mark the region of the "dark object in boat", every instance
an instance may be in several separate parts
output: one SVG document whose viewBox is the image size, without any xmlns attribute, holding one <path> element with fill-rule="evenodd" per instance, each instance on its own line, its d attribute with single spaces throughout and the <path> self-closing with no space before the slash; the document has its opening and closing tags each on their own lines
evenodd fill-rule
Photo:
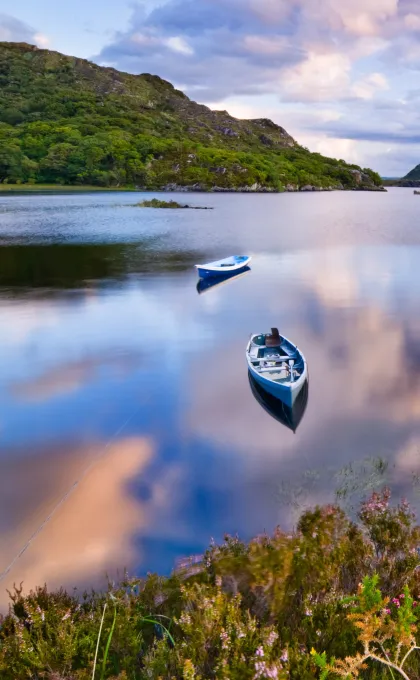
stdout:
<svg viewBox="0 0 420 680">
<path fill-rule="evenodd" d="M 265 411 L 282 424 L 295 433 L 302 420 L 306 410 L 309 394 L 309 387 L 308 380 L 305 381 L 294 403 L 293 407 L 290 407 L 280 400 L 267 392 L 256 382 L 250 372 L 248 372 L 248 377 L 252 393 L 255 398 Z"/>
<path fill-rule="evenodd" d="M 271 331 L 271 335 L 267 335 L 265 341 L 266 347 L 277 347 L 281 345 L 282 339 L 277 328 L 272 328 Z"/>
</svg>

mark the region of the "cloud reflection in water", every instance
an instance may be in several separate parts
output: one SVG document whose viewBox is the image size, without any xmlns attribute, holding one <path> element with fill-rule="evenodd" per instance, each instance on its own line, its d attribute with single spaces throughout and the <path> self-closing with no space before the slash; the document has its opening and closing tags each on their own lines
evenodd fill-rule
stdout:
<svg viewBox="0 0 420 680">
<path fill-rule="evenodd" d="M 420 442 L 420 327 L 415 313 L 420 299 L 420 248 L 383 246 L 278 253 L 255 257 L 250 275 L 198 297 L 194 272 L 180 271 L 166 275 L 133 277 L 120 288 L 98 289 L 96 295 L 71 304 L 65 295 L 33 300 L 23 293 L 0 303 L 0 311 L 11 324 L 0 341 L 1 397 L 0 556 L 3 570 L 79 474 L 133 412 L 132 420 L 15 565 L 4 585 L 24 579 L 27 587 L 46 580 L 52 585 L 89 585 L 109 571 L 126 566 L 144 573 L 148 568 L 169 571 L 177 555 L 202 549 L 213 535 L 218 540 L 226 530 L 248 536 L 290 520 L 290 509 L 282 504 L 280 489 L 285 484 L 292 488 L 301 486 L 309 469 L 318 475 L 300 498 L 307 503 L 332 499 L 337 469 L 370 456 L 384 456 L 398 492 L 411 495 L 411 473 L 418 468 L 417 446 Z M 307 410 L 295 436 L 265 413 L 249 391 L 244 348 L 250 333 L 267 330 L 275 324 L 303 349 L 310 368 L 310 392 Z"/>
<path fill-rule="evenodd" d="M 143 503 L 127 492 L 127 483 L 144 470 L 153 455 L 153 444 L 145 439 L 132 437 L 116 441 L 94 465 L 33 541 L 0 585 L 0 606 L 4 606 L 6 596 L 5 589 L 23 580 L 26 589 L 47 582 L 52 588 L 64 585 L 68 587 L 84 585 L 89 574 L 89 583 L 104 582 L 105 574 L 124 567 L 131 568 L 136 559 L 132 544 L 132 536 L 144 526 L 148 516 L 147 503 Z M 6 499 L 8 513 L 18 512 L 20 520 L 0 533 L 1 570 L 5 569 L 39 525 L 52 510 L 58 496 L 75 477 L 89 458 L 95 459 L 102 448 L 98 445 L 67 452 L 57 466 L 57 451 L 25 461 L 25 478 L 43 486 L 32 489 L 30 485 L 19 488 L 17 477 L 23 470 L 22 460 L 0 483 L 2 506 Z M 12 483 L 19 491 L 11 497 L 1 486 Z"/>
</svg>

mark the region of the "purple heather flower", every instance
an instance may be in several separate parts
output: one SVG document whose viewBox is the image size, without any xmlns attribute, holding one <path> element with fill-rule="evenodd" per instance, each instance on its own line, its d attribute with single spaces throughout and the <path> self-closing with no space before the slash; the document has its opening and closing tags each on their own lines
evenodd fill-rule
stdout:
<svg viewBox="0 0 420 680">
<path fill-rule="evenodd" d="M 267 639 L 266 643 L 268 646 L 272 646 L 274 644 L 278 637 L 278 635 L 276 631 L 271 631 L 268 636 Z"/>
</svg>

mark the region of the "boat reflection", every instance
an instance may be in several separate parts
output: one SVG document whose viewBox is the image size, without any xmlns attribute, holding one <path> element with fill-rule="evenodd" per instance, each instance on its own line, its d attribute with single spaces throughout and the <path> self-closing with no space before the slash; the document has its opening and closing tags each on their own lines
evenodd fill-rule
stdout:
<svg viewBox="0 0 420 680">
<path fill-rule="evenodd" d="M 251 271 L 251 268 L 247 266 L 238 273 L 233 272 L 233 273 L 225 275 L 203 279 L 199 279 L 197 286 L 197 290 L 199 294 L 203 294 L 211 289 L 228 282 L 234 279 L 237 279 L 245 275 Z"/>
<path fill-rule="evenodd" d="M 265 391 L 255 380 L 252 375 L 248 372 L 249 383 L 254 397 L 266 412 L 267 412 L 274 418 L 291 430 L 295 432 L 303 418 L 308 402 L 309 390 L 308 379 L 304 382 L 301 389 L 298 394 L 292 407 L 288 406 L 284 402 Z"/>
</svg>

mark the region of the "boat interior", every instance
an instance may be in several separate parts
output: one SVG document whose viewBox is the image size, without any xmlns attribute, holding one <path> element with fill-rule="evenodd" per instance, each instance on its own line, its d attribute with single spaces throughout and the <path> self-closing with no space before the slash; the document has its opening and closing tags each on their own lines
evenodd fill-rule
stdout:
<svg viewBox="0 0 420 680">
<path fill-rule="evenodd" d="M 249 349 L 249 357 L 254 370 L 275 382 L 282 383 L 291 383 L 296 381 L 300 376 L 304 368 L 304 362 L 302 356 L 295 346 L 280 335 L 277 328 L 271 328 L 271 334 L 265 334 L 257 335 L 252 337 Z"/>
<path fill-rule="evenodd" d="M 239 264 L 244 263 L 249 260 L 249 256 L 232 256 L 232 257 L 224 259 L 214 263 L 214 265 L 221 267 L 230 267 L 235 266 Z"/>
</svg>

